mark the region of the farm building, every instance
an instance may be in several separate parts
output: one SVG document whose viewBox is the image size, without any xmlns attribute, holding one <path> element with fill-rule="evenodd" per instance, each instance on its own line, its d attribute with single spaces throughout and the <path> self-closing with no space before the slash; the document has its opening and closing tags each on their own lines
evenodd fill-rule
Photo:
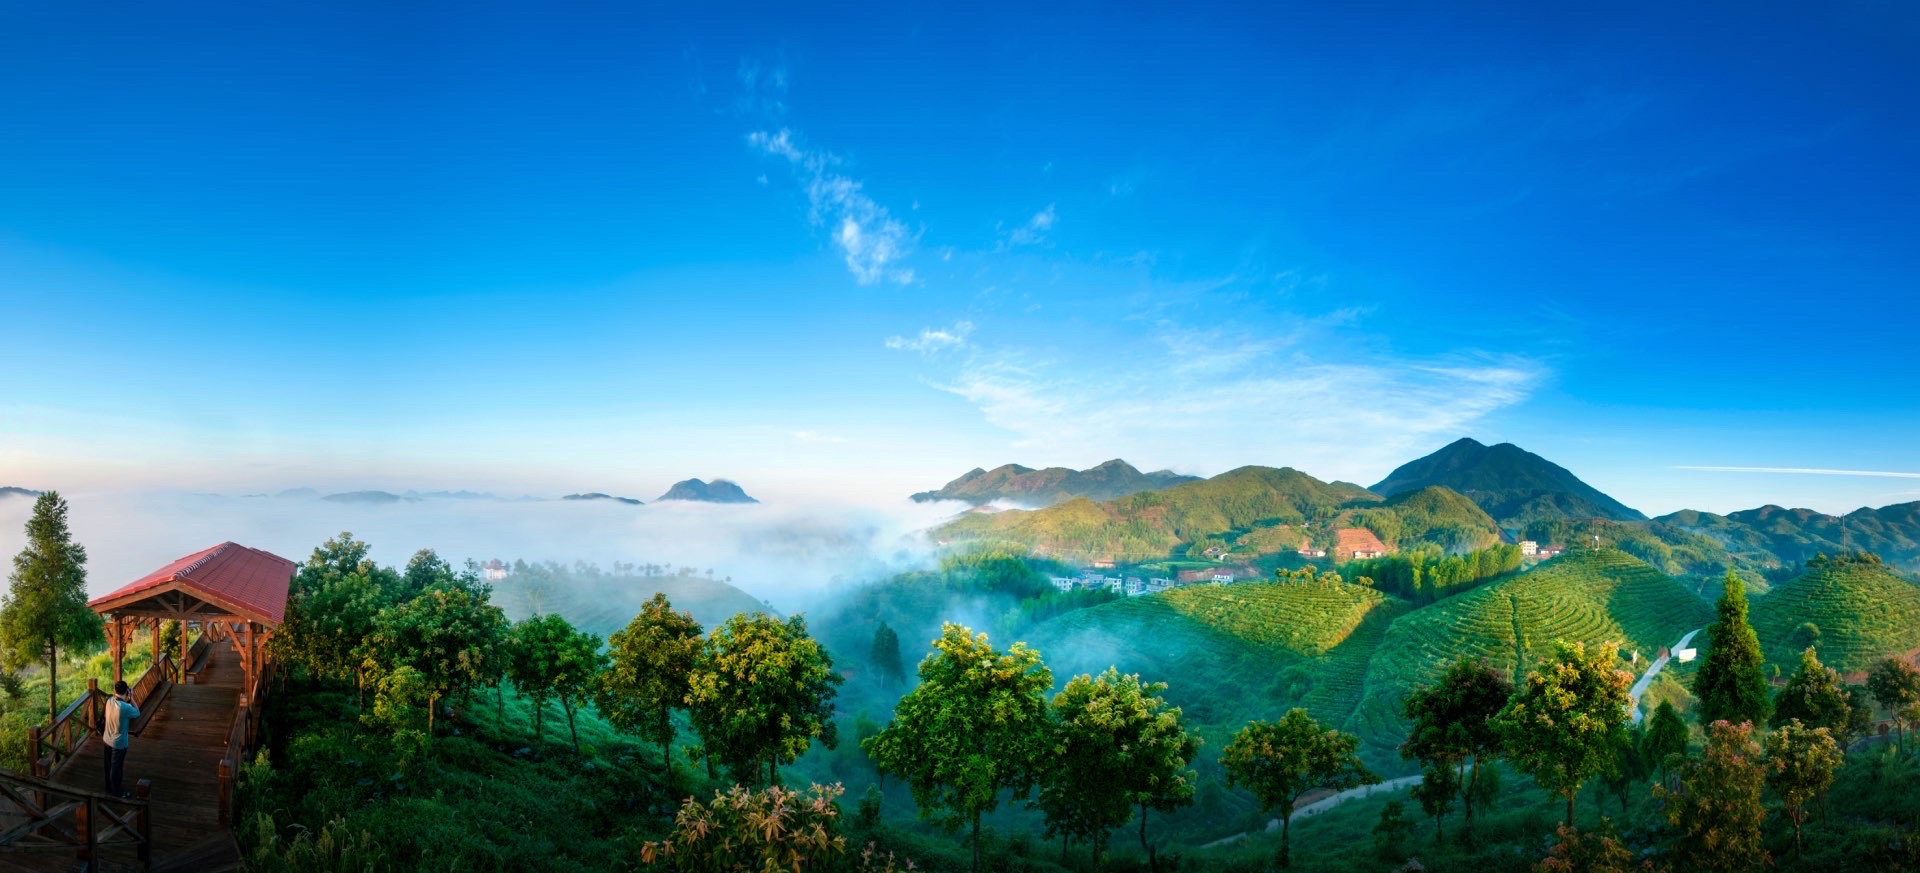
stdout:
<svg viewBox="0 0 1920 873">
<path fill-rule="evenodd" d="M 509 567 L 497 559 L 491 559 L 481 566 L 483 578 L 488 581 L 499 581 L 505 579 Z"/>
<path fill-rule="evenodd" d="M 1375 558 L 1385 555 L 1391 551 L 1373 532 L 1364 528 L 1341 528 L 1336 531 L 1336 543 L 1333 552 L 1334 560 L 1349 560 L 1359 558 Z"/>
<path fill-rule="evenodd" d="M 1525 540 L 1518 543 L 1522 556 L 1536 556 L 1539 550 L 1537 541 Z"/>
<path fill-rule="evenodd" d="M 1310 546 L 1304 546 L 1298 549 L 1298 553 L 1302 558 L 1317 559 L 1321 559 L 1327 557 L 1327 550 Z"/>
</svg>

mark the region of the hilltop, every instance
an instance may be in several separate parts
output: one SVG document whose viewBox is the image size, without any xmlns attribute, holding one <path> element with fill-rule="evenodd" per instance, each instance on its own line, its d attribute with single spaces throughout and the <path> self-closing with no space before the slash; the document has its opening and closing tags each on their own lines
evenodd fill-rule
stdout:
<svg viewBox="0 0 1920 873">
<path fill-rule="evenodd" d="M 1599 518 L 1623 521 L 1643 521 L 1647 517 L 1583 482 L 1566 469 L 1507 442 L 1490 447 L 1470 438 L 1463 438 L 1433 453 L 1403 465 L 1369 490 L 1385 496 L 1438 484 L 1467 496 L 1506 527 L 1523 527 L 1531 521 L 1544 519 Z"/>
<path fill-rule="evenodd" d="M 17 496 L 37 498 L 42 495 L 42 492 L 35 490 L 14 486 L 0 486 L 0 498 L 5 498 Z"/>
<path fill-rule="evenodd" d="M 1686 509 L 1655 520 L 1714 539 L 1736 555 L 1768 555 L 1783 563 L 1805 563 L 1820 554 L 1837 554 L 1856 549 L 1875 553 L 1899 565 L 1920 563 L 1920 501 L 1877 508 L 1861 508 L 1842 517 L 1820 513 L 1809 509 L 1788 509 L 1773 504 L 1723 515 Z"/>
<path fill-rule="evenodd" d="M 943 538 L 1010 541 L 1026 545 L 1037 553 L 1073 559 L 1153 560 L 1167 557 L 1175 548 L 1203 538 L 1277 525 L 1296 525 L 1337 514 L 1342 506 L 1379 504 L 1380 498 L 1351 483 L 1325 483 L 1295 469 L 1246 466 L 1206 479 L 1102 502 L 1079 497 L 1039 510 L 966 515 L 936 530 Z"/>
<path fill-rule="evenodd" d="M 709 483 L 696 478 L 676 482 L 667 492 L 655 500 L 660 501 L 679 500 L 718 503 L 755 503 L 760 502 L 745 493 L 737 484 L 725 479 L 716 479 Z"/>
<path fill-rule="evenodd" d="M 625 497 L 618 497 L 600 492 L 565 494 L 561 500 L 578 501 L 610 500 L 629 505 L 644 505 L 642 500 Z"/>
<path fill-rule="evenodd" d="M 978 505 L 1003 500 L 1030 506 L 1044 507 L 1075 498 L 1104 501 L 1199 480 L 1199 477 L 1182 475 L 1166 470 L 1143 473 L 1123 460 L 1113 459 L 1083 471 L 1062 467 L 1035 469 L 1015 464 L 1005 464 L 990 471 L 976 468 L 936 490 L 912 494 L 914 501 L 959 500 Z"/>
<path fill-rule="evenodd" d="M 1790 670 L 1797 662 L 1799 652 L 1808 645 L 1816 645 L 1819 657 L 1828 665 L 1846 674 L 1863 672 L 1880 659 L 1920 651 L 1920 586 L 1892 574 L 1876 556 L 1855 554 L 1837 558 L 1815 557 L 1802 575 L 1772 588 L 1771 592 L 1754 600 L 1751 621 L 1770 659 Z"/>
</svg>

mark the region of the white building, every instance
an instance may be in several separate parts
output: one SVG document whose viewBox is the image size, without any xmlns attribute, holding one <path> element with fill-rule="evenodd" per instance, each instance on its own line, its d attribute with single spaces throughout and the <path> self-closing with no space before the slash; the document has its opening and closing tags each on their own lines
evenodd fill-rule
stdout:
<svg viewBox="0 0 1920 873">
<path fill-rule="evenodd" d="M 1674 654 L 1676 659 L 1683 663 L 1692 662 L 1697 656 L 1697 649 L 1691 648 L 1677 650 Z"/>
<path fill-rule="evenodd" d="M 1327 557 L 1327 550 L 1308 546 L 1304 546 L 1298 550 L 1298 554 L 1302 557 L 1312 559 L 1321 559 Z"/>
<path fill-rule="evenodd" d="M 1527 540 L 1518 543 L 1522 556 L 1536 556 L 1539 550 L 1537 541 Z"/>
<path fill-rule="evenodd" d="M 497 559 L 491 559 L 481 567 L 483 578 L 488 581 L 499 581 L 504 579 L 508 572 L 508 566 Z"/>
<path fill-rule="evenodd" d="M 1063 593 L 1071 591 L 1075 584 L 1075 580 L 1069 577 L 1054 576 L 1050 577 L 1050 581 L 1056 589 Z"/>
<path fill-rule="evenodd" d="M 1148 593 L 1160 593 L 1171 589 L 1176 586 L 1175 581 L 1169 578 L 1155 577 L 1149 580 L 1147 584 L 1147 589 Z"/>
<path fill-rule="evenodd" d="M 1231 584 L 1234 580 L 1233 574 L 1229 573 L 1218 573 L 1212 575 L 1211 580 L 1212 584 L 1219 585 Z"/>
</svg>

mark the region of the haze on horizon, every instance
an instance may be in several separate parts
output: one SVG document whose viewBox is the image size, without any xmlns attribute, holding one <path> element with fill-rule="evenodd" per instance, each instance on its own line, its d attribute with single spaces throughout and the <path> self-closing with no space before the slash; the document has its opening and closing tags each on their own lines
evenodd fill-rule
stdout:
<svg viewBox="0 0 1920 873">
<path fill-rule="evenodd" d="M 1782 504 L 1835 512 L 1920 499 L 1920 396 L 1910 355 L 1920 205 L 1914 9 L 1866 3 L 1748 15 L 1703 7 L 1553 17 L 1485 22 L 1441 10 L 1185 7 L 1116 20 L 1031 8 L 871 6 L 830 22 L 802 10 L 635 9 L 592 4 L 553 11 L 306 4 L 121 10 L 110 24 L 81 8 L 13 8 L 0 46 L 0 484 L 86 493 L 469 490 L 545 496 L 592 490 L 650 499 L 679 478 L 727 476 L 776 506 L 850 506 L 906 520 L 905 495 L 1002 462 L 1083 468 L 1110 458 L 1202 476 L 1257 463 L 1366 484 L 1460 436 L 1521 444 L 1647 514 Z"/>
</svg>

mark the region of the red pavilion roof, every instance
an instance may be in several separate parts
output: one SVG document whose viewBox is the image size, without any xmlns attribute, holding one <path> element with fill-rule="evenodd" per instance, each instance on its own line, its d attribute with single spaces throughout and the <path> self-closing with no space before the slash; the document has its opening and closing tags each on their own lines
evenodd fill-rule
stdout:
<svg viewBox="0 0 1920 873">
<path fill-rule="evenodd" d="M 178 559 L 113 592 L 91 600 L 88 605 L 99 612 L 113 611 L 167 590 L 181 590 L 240 615 L 277 626 L 284 620 L 285 607 L 296 566 L 294 562 L 265 551 L 226 542 Z"/>
</svg>

